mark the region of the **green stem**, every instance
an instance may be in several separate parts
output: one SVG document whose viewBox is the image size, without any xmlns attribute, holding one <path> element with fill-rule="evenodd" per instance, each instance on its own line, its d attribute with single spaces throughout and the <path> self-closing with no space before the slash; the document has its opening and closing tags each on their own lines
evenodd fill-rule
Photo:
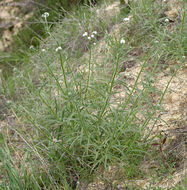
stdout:
<svg viewBox="0 0 187 190">
<path fill-rule="evenodd" d="M 68 88 L 66 76 L 64 66 L 64 62 L 62 58 L 62 54 L 60 53 L 59 52 L 60 58 L 60 62 L 63 75 L 64 79 L 64 83 L 65 83 L 66 90 L 68 90 Z"/>
<path fill-rule="evenodd" d="M 181 27 L 180 38 L 180 43 L 182 46 L 183 36 L 184 27 L 185 17 L 185 10 L 184 8 L 184 13 L 182 18 L 182 22 L 181 25 L 182 23 Z M 185 6 L 185 5 L 184 4 L 184 6 Z"/>
<path fill-rule="evenodd" d="M 59 88 L 64 95 L 65 95 L 65 94 L 64 90 L 63 90 L 61 85 L 58 80 L 58 79 L 55 75 L 52 70 L 49 66 L 49 65 L 46 64 L 47 67 L 50 73 L 55 80 Z"/>
<path fill-rule="evenodd" d="M 104 107 L 103 108 L 100 114 L 99 118 L 100 120 L 103 115 L 109 102 L 110 97 L 114 83 L 115 78 L 118 70 L 119 59 L 119 55 L 117 55 L 116 62 L 116 67 L 114 71 L 113 72 L 110 86 L 108 95 L 105 101 Z"/>
<path fill-rule="evenodd" d="M 142 2 L 144 9 L 146 12 L 149 17 L 150 15 L 150 21 L 156 33 L 156 34 L 160 40 L 160 36 L 157 29 L 156 25 L 154 21 L 154 16 L 153 18 L 152 12 L 147 9 L 146 5 L 144 0 L 142 0 Z"/>
<path fill-rule="evenodd" d="M 88 88 L 90 84 L 90 80 L 91 70 L 91 60 L 92 54 L 91 49 L 91 45 L 88 46 L 90 46 L 89 49 L 89 65 L 88 78 L 86 90 L 87 93 L 88 89 Z"/>
<path fill-rule="evenodd" d="M 165 88 L 163 93 L 162 94 L 160 99 L 157 105 L 160 107 L 160 106 L 162 103 L 164 97 L 167 91 L 172 80 L 176 75 L 177 71 L 178 73 L 179 67 L 171 77 Z M 155 111 L 153 111 L 143 124 L 141 128 L 142 129 L 144 129 L 149 123 L 152 118 L 155 114 L 157 110 L 156 108 Z M 153 127 L 149 132 L 147 136 L 144 138 L 144 142 L 148 139 L 153 129 Z"/>
<path fill-rule="evenodd" d="M 142 66 L 140 71 L 139 72 L 135 82 L 133 88 L 130 93 L 127 100 L 126 99 L 124 106 L 123 104 L 123 109 L 125 109 L 129 102 L 136 87 L 141 74 L 143 70 L 145 65 L 150 57 L 148 57 L 146 61 L 145 60 Z"/>
</svg>

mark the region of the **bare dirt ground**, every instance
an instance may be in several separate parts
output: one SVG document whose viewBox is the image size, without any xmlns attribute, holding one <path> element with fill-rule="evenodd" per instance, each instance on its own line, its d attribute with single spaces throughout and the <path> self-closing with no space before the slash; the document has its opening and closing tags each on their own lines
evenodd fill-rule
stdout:
<svg viewBox="0 0 187 190">
<path fill-rule="evenodd" d="M 32 16 L 33 8 L 34 10 L 34 5 L 31 0 L 23 0 L 19 1 L 13 0 L 2 0 L 4 1 L 0 1 L 0 51 L 2 51 L 6 49 L 7 47 L 11 45 L 12 41 L 12 36 L 17 34 L 19 30 L 20 29 L 21 29 L 24 23 L 28 18 Z"/>
</svg>

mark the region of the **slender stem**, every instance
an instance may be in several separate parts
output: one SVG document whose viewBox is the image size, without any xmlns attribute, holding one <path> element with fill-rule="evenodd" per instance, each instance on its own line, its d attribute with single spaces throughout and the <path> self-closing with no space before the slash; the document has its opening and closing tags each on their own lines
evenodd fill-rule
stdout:
<svg viewBox="0 0 187 190">
<path fill-rule="evenodd" d="M 65 93 L 63 89 L 62 88 L 61 84 L 60 84 L 58 79 L 55 75 L 52 70 L 49 66 L 49 65 L 46 64 L 47 67 L 50 73 L 55 80 L 59 88 L 64 95 L 65 95 Z"/>
<path fill-rule="evenodd" d="M 129 102 L 134 91 L 136 87 L 141 74 L 143 70 L 145 65 L 150 57 L 149 55 L 146 61 L 144 61 L 144 62 L 142 66 L 141 65 L 141 70 L 139 72 L 135 82 L 133 88 L 130 93 L 127 100 L 126 99 L 124 106 L 123 104 L 123 109 L 125 109 Z"/>
<path fill-rule="evenodd" d="M 154 18 L 152 12 L 147 9 L 146 5 L 144 0 L 142 0 L 142 2 L 144 9 L 146 12 L 149 17 L 150 15 L 150 21 L 159 39 L 160 39 L 160 36 L 158 32 L 157 27 L 154 21 Z"/>
<path fill-rule="evenodd" d="M 178 73 L 179 67 L 171 77 L 164 90 L 159 101 L 157 105 L 160 106 L 166 93 L 166 91 L 167 91 L 172 80 L 176 75 L 177 71 Z M 154 115 L 156 113 L 157 109 L 155 109 L 146 120 L 143 124 L 142 126 L 142 130 L 143 129 L 147 126 Z M 148 139 L 153 129 L 153 127 L 149 132 L 147 136 L 144 138 L 144 142 Z"/>
<path fill-rule="evenodd" d="M 60 53 L 59 52 L 60 58 L 60 62 L 63 75 L 64 79 L 64 83 L 65 83 L 66 90 L 68 90 L 68 88 L 66 76 L 64 66 L 64 62 L 62 58 L 62 54 Z"/>
<path fill-rule="evenodd" d="M 87 82 L 86 93 L 88 90 L 88 88 L 90 84 L 90 80 L 91 70 L 91 62 L 92 54 L 91 47 L 91 43 L 89 46 L 89 65 L 88 78 Z"/>
<path fill-rule="evenodd" d="M 181 23 L 181 32 L 180 32 L 180 44 L 182 44 L 182 40 L 183 40 L 184 22 L 185 22 L 185 11 L 184 11 L 183 17 L 182 17 L 182 23 Z M 184 5 L 185 6 L 185 5 Z M 184 10 L 185 10 L 185 9 Z"/>
<path fill-rule="evenodd" d="M 102 117 L 104 113 L 109 102 L 110 97 L 114 83 L 115 78 L 118 70 L 119 59 L 119 55 L 117 55 L 116 62 L 116 67 L 114 71 L 113 72 L 110 86 L 107 98 L 106 97 L 105 103 L 99 117 L 100 119 Z"/>
</svg>

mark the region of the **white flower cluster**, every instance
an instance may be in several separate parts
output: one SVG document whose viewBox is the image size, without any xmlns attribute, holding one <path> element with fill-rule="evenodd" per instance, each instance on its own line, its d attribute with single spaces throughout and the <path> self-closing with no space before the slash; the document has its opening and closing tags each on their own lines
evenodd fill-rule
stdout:
<svg viewBox="0 0 187 190">
<path fill-rule="evenodd" d="M 120 42 L 121 44 L 125 44 L 125 42 L 124 38 L 121 38 Z"/>
<path fill-rule="evenodd" d="M 49 14 L 50 13 L 46 12 L 42 14 L 42 17 L 46 19 L 48 16 L 49 18 Z"/>
<path fill-rule="evenodd" d="M 54 50 L 57 52 L 58 52 L 63 49 L 62 48 L 61 46 L 58 47 Z M 42 47 L 41 52 L 45 53 L 47 50 L 43 48 Z"/>
<path fill-rule="evenodd" d="M 56 143 L 60 143 L 61 141 L 62 140 L 57 140 L 57 138 L 53 138 L 53 142 Z"/>
<path fill-rule="evenodd" d="M 57 47 L 55 51 L 57 52 L 63 49 L 62 48 L 60 45 L 59 47 Z"/>
<path fill-rule="evenodd" d="M 36 48 L 32 45 L 28 48 L 32 50 Z"/>
<path fill-rule="evenodd" d="M 126 22 L 127 22 L 131 19 L 128 17 L 127 17 L 122 20 Z"/>
<path fill-rule="evenodd" d="M 165 22 L 168 23 L 169 21 L 168 17 L 167 19 L 166 17 Z"/>
<path fill-rule="evenodd" d="M 88 36 L 88 32 L 86 32 L 82 35 L 83 37 Z"/>
<path fill-rule="evenodd" d="M 96 37 L 94 36 L 97 35 L 97 31 L 93 31 L 90 36 L 88 36 L 88 32 L 83 33 L 82 37 L 83 35 L 83 37 L 87 37 L 88 40 L 90 40 Z"/>
</svg>

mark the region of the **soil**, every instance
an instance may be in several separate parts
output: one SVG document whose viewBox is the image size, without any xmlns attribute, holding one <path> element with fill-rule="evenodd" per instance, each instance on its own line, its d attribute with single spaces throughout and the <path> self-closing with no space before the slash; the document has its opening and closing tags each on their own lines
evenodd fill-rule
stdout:
<svg viewBox="0 0 187 190">
<path fill-rule="evenodd" d="M 4 1 L 0 1 L 0 44 L 0 51 L 3 51 L 11 45 L 13 35 L 16 35 L 21 28 L 22 28 L 25 21 L 33 15 L 33 11 L 35 7 L 35 4 L 30 0 L 2 0 Z"/>
</svg>

